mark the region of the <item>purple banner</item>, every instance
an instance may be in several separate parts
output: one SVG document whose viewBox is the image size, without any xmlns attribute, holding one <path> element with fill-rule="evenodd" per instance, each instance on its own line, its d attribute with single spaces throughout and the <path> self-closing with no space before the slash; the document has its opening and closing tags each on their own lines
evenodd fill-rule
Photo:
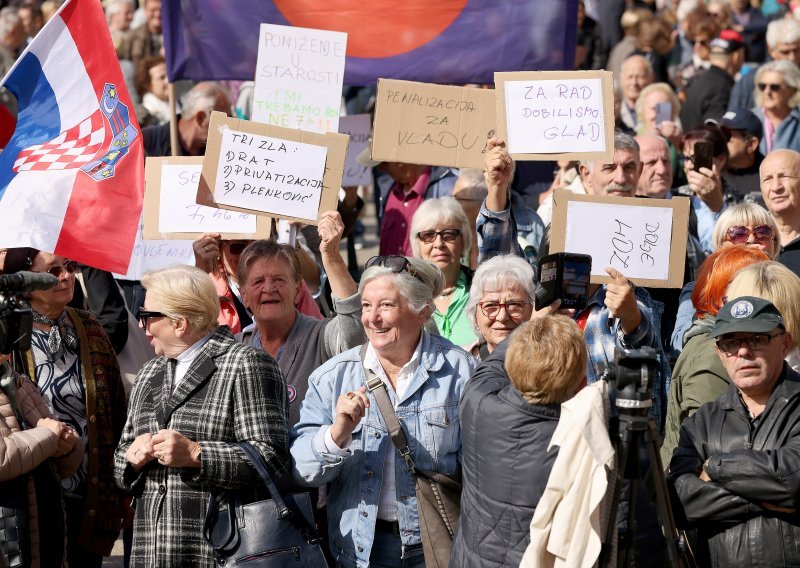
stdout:
<svg viewBox="0 0 800 568">
<path fill-rule="evenodd" d="M 164 0 L 162 5 L 165 48 L 169 80 L 253 80 L 255 75 L 260 23 L 269 23 L 348 32 L 348 53 L 344 83 L 350 85 L 372 85 L 380 77 L 448 84 L 493 83 L 494 71 L 553 70 L 574 69 L 577 0 L 402 0 L 225 0 Z"/>
</svg>

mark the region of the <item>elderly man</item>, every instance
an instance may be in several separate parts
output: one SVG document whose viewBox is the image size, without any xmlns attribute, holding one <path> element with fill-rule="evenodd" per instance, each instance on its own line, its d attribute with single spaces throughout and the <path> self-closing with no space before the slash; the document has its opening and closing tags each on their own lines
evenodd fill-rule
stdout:
<svg viewBox="0 0 800 568">
<path fill-rule="evenodd" d="M 143 5 L 146 20 L 143 25 L 129 31 L 120 43 L 117 49 L 117 55 L 120 60 L 129 60 L 136 64 L 144 58 L 159 55 L 162 48 L 163 42 L 161 15 L 161 0 L 145 0 Z"/>
<path fill-rule="evenodd" d="M 679 447 L 673 453 L 668 476 L 678 525 L 697 527 L 698 534 L 696 552 L 699 566 L 800 566 L 797 544 L 800 540 L 800 520 L 796 513 L 800 500 L 800 382 L 800 376 L 783 361 L 793 343 L 781 315 L 772 303 L 759 298 L 745 296 L 730 301 L 721 308 L 710 336 L 716 339 L 716 350 L 732 381 L 727 391 L 715 402 L 704 405 L 682 424 Z"/>
<path fill-rule="evenodd" d="M 637 125 L 637 114 L 635 108 L 636 101 L 643 88 L 653 82 L 654 78 L 653 68 L 647 59 L 640 55 L 633 55 L 625 60 L 621 67 L 619 86 L 622 97 L 620 109 L 620 118 L 625 125 L 635 132 Z"/>
<path fill-rule="evenodd" d="M 780 242 L 782 246 L 780 256 L 776 259 L 800 276 L 800 153 L 786 149 L 772 151 L 763 161 L 760 168 L 761 190 L 766 205 L 779 227 Z"/>
</svg>

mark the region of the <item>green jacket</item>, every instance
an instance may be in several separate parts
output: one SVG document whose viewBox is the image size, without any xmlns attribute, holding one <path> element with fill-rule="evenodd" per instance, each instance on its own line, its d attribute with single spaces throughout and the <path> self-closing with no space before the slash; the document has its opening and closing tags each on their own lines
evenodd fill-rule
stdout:
<svg viewBox="0 0 800 568">
<path fill-rule="evenodd" d="M 668 400 L 664 438 L 661 449 L 661 457 L 664 468 L 668 468 L 674 449 L 678 446 L 681 424 L 687 417 L 692 415 L 703 404 L 714 401 L 725 392 L 730 383 L 730 379 L 717 353 L 713 339 L 708 336 L 716 321 L 713 316 L 707 315 L 702 319 L 696 319 L 684 336 L 684 348 L 675 365 Z"/>
</svg>

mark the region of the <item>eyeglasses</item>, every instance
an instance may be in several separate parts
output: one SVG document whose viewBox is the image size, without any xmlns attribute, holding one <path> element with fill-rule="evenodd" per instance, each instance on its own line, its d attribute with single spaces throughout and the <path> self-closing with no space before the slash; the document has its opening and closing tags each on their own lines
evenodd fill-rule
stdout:
<svg viewBox="0 0 800 568">
<path fill-rule="evenodd" d="M 152 311 L 140 309 L 138 315 L 138 320 L 143 328 L 147 327 L 149 319 L 156 317 L 168 317 L 167 315 L 161 312 L 157 311 Z"/>
<path fill-rule="evenodd" d="M 417 238 L 427 244 L 435 242 L 437 236 L 440 236 L 444 242 L 453 242 L 457 240 L 461 234 L 460 229 L 445 229 L 441 231 L 427 230 L 429 231 L 421 231 L 417 233 Z"/>
<path fill-rule="evenodd" d="M 773 228 L 768 225 L 760 225 L 751 229 L 745 226 L 733 226 L 728 228 L 726 232 L 727 239 L 734 244 L 746 243 L 752 233 L 757 242 L 764 243 L 774 240 L 775 235 Z"/>
<path fill-rule="evenodd" d="M 222 244 L 226 246 L 232 255 L 238 255 L 242 253 L 245 248 L 249 245 L 251 241 L 231 241 L 223 240 Z"/>
<path fill-rule="evenodd" d="M 45 272 L 51 274 L 58 279 L 65 270 L 67 274 L 73 274 L 76 270 L 77 266 L 77 262 L 72 260 L 68 260 L 62 265 L 55 265 L 48 268 Z"/>
<path fill-rule="evenodd" d="M 684 163 L 689 162 L 693 163 L 694 161 L 694 155 L 680 154 L 678 157 L 679 161 L 683 162 Z"/>
<path fill-rule="evenodd" d="M 414 270 L 409 261 L 406 257 L 397 255 L 391 255 L 387 256 L 375 256 L 369 259 L 365 265 L 365 270 L 373 266 L 382 266 L 388 268 L 394 273 L 400 273 L 404 271 L 408 273 L 419 281 L 424 283 L 424 281 L 420 274 L 415 270 Z"/>
<path fill-rule="evenodd" d="M 693 45 L 699 45 L 705 47 L 709 46 L 709 40 L 705 39 L 699 39 L 693 40 Z"/>
<path fill-rule="evenodd" d="M 504 308 L 508 316 L 515 319 L 521 317 L 525 311 L 525 306 L 530 305 L 530 302 L 518 301 L 514 301 L 505 303 L 495 302 L 485 302 L 479 303 L 481 310 L 486 317 L 490 318 L 494 318 L 499 315 L 501 308 Z"/>
<path fill-rule="evenodd" d="M 758 333 L 743 337 L 719 337 L 716 341 L 717 348 L 722 352 L 728 355 L 737 353 L 743 344 L 746 344 L 747 348 L 752 351 L 765 349 L 773 338 L 782 336 L 786 334 L 785 331 L 774 334 Z"/>
<path fill-rule="evenodd" d="M 783 87 L 783 84 L 760 83 L 757 84 L 759 90 L 763 92 L 768 89 L 771 91 L 776 92 L 780 91 Z"/>
</svg>

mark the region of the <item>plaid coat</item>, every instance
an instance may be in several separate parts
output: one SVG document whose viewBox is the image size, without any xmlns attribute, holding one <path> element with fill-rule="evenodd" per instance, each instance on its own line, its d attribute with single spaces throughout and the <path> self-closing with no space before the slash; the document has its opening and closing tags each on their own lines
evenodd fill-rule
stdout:
<svg viewBox="0 0 800 568">
<path fill-rule="evenodd" d="M 227 326 L 218 329 L 204 346 L 173 393 L 165 383 L 166 358 L 154 358 L 141 369 L 131 394 L 128 417 L 115 457 L 115 472 L 118 485 L 136 496 L 136 511 L 131 565 L 135 567 L 214 567 L 213 551 L 205 541 L 202 532 L 210 492 L 238 489 L 247 491 L 247 497 L 255 497 L 261 482 L 238 449 L 231 447 L 232 442 L 247 441 L 255 445 L 266 460 L 272 472 L 280 477 L 290 465 L 287 434 L 287 389 L 275 361 L 268 354 L 235 342 Z M 168 468 L 153 460 L 136 474 L 126 460 L 126 452 L 136 437 L 144 433 L 156 433 L 162 428 L 175 430 L 200 444 L 202 468 Z"/>
</svg>

